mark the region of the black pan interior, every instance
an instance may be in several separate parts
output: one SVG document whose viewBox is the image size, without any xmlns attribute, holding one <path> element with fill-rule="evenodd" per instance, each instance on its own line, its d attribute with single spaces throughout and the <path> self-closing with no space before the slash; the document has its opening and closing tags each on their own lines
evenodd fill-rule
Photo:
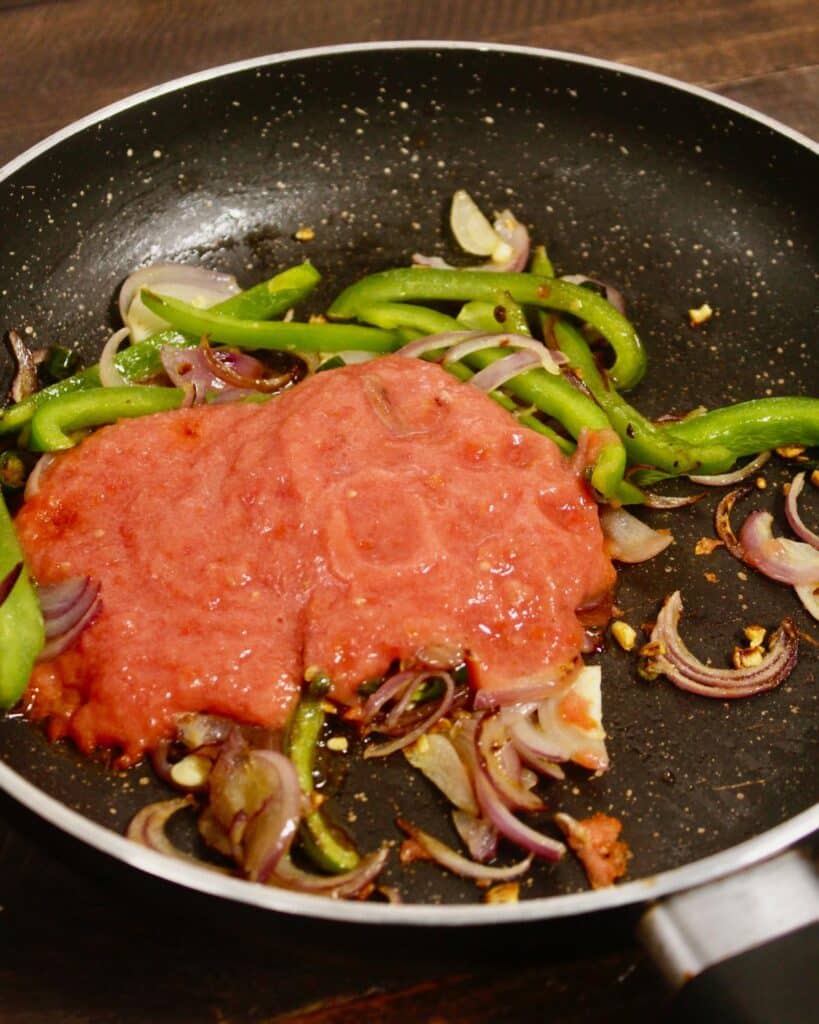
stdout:
<svg viewBox="0 0 819 1024">
<path fill-rule="evenodd" d="M 235 72 L 148 99 L 62 140 L 0 183 L 0 327 L 26 329 L 33 341 L 73 343 L 91 360 L 113 325 L 116 288 L 132 268 L 164 258 L 200 263 L 234 272 L 247 285 L 308 256 L 325 276 L 312 307 L 321 310 L 340 287 L 364 273 L 404 263 L 417 250 L 454 257 L 444 226 L 449 196 L 463 186 L 487 209 L 511 207 L 546 245 L 559 273 L 590 272 L 619 284 L 649 351 L 649 372 L 633 399 L 649 416 L 769 394 L 816 393 L 819 359 L 814 343 L 817 267 L 816 156 L 770 127 L 690 93 L 606 68 L 525 53 L 400 49 L 311 56 Z M 581 814 L 597 809 L 621 816 L 632 852 L 631 877 L 644 877 L 725 849 L 793 816 L 817 801 L 816 649 L 807 644 L 789 683 L 769 695 L 728 705 L 637 680 L 633 657 L 612 646 L 603 654 L 605 711 L 613 768 L 600 780 L 579 771 L 551 792 L 551 804 Z M 699 654 L 723 664 L 744 625 L 756 620 L 771 628 L 789 614 L 807 631 L 811 622 L 790 590 L 747 572 L 724 551 L 695 557 L 695 540 L 712 534 L 713 498 L 684 511 L 648 514 L 653 525 L 671 527 L 677 541 L 665 556 L 623 571 L 617 604 L 635 627 L 655 616 L 662 596 L 679 586 L 685 603 L 684 635 Z M 0 756 L 40 788 L 105 826 L 121 831 L 135 809 L 160 791 L 144 767 L 120 776 L 46 741 L 17 716 L 0 721 Z M 397 834 L 393 821 L 398 810 L 451 839 L 443 810 L 424 780 L 410 777 L 399 758 L 373 768 L 336 755 L 327 765 L 348 825 L 364 848 Z M 394 873 L 409 900 L 461 902 L 481 897 L 472 884 L 444 878 L 429 864 Z M 570 863 L 533 872 L 532 895 L 572 891 L 584 885 L 579 870 Z M 795 471 L 782 465 L 766 473 L 770 485 L 754 504 L 772 508 L 782 529 L 780 483 Z M 685 311 L 707 300 L 718 313 L 705 329 L 691 330 Z M 315 228 L 315 241 L 301 244 L 293 235 L 303 225 Z"/>
</svg>

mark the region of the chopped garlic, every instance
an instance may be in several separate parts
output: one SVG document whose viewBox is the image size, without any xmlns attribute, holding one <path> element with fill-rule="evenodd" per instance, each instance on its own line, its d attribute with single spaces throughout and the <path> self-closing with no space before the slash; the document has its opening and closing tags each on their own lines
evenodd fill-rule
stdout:
<svg viewBox="0 0 819 1024">
<path fill-rule="evenodd" d="M 611 626 L 611 634 L 624 651 L 632 651 L 636 645 L 637 633 L 627 622 L 621 620 L 615 620 Z"/>
<path fill-rule="evenodd" d="M 315 236 L 315 230 L 311 227 L 301 227 L 295 232 L 294 236 L 295 240 L 302 242 L 306 242 L 314 240 Z"/>
<path fill-rule="evenodd" d="M 707 555 L 712 553 L 718 547 L 724 546 L 724 542 L 719 539 L 706 537 L 702 537 L 696 543 L 694 551 L 695 555 Z"/>
<path fill-rule="evenodd" d="M 176 785 L 186 789 L 194 789 L 203 785 L 208 780 L 213 763 L 206 757 L 195 754 L 189 754 L 171 767 L 170 775 Z"/>
<path fill-rule="evenodd" d="M 713 315 L 713 309 L 708 303 L 704 303 L 698 308 L 688 310 L 689 321 L 692 327 L 698 326 L 710 320 Z"/>
<path fill-rule="evenodd" d="M 492 904 L 509 903 L 515 903 L 519 902 L 520 886 L 519 882 L 508 882 L 493 887 L 486 892 L 484 896 L 484 902 Z"/>
<path fill-rule="evenodd" d="M 776 453 L 782 458 L 791 459 L 796 458 L 805 453 L 805 447 L 800 445 L 787 445 L 775 449 Z"/>
<path fill-rule="evenodd" d="M 764 652 L 762 648 L 757 646 L 746 648 L 737 647 L 733 649 L 732 658 L 733 664 L 735 668 L 740 669 L 758 666 L 762 661 L 764 657 Z"/>
<path fill-rule="evenodd" d="M 326 745 L 329 750 L 345 753 L 348 749 L 348 741 L 346 737 L 340 736 L 336 736 L 329 738 Z"/>
<path fill-rule="evenodd" d="M 749 643 L 749 647 L 756 648 L 761 647 L 766 637 L 766 629 L 759 625 L 754 624 L 744 628 L 743 632 Z"/>
</svg>

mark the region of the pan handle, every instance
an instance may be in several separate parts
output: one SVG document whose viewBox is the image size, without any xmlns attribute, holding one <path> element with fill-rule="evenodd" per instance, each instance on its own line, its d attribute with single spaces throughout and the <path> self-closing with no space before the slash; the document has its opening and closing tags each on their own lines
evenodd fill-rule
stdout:
<svg viewBox="0 0 819 1024">
<path fill-rule="evenodd" d="M 730 1024 L 812 1024 L 817 1020 L 819 994 L 819 873 L 809 851 L 792 850 L 718 881 L 676 895 L 652 906 L 641 919 L 637 932 L 676 993 L 671 1021 L 702 1024 L 712 1021 Z"/>
</svg>

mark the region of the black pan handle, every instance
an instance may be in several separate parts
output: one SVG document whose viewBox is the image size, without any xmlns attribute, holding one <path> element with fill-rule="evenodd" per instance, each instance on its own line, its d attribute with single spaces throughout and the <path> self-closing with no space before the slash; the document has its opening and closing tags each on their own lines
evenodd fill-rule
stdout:
<svg viewBox="0 0 819 1024">
<path fill-rule="evenodd" d="M 813 1024 L 819 1018 L 819 873 L 809 852 L 791 851 L 722 879 L 676 895 L 651 906 L 640 922 L 639 933 L 663 974 L 677 993 L 669 1020 L 693 1024 Z"/>
</svg>

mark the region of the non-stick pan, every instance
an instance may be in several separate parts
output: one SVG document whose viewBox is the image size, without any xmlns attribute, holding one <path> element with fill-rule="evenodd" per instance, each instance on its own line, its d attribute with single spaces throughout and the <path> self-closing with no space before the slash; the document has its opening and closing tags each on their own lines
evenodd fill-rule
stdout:
<svg viewBox="0 0 819 1024">
<path fill-rule="evenodd" d="M 654 76 L 587 58 L 515 48 L 429 43 L 348 47 L 265 58 L 197 75 L 144 93 L 68 127 L 0 171 L 0 327 L 26 330 L 34 343 L 72 343 L 92 359 L 113 325 L 116 288 L 133 268 L 168 258 L 226 269 L 247 285 L 308 257 L 325 275 L 312 307 L 319 312 L 340 287 L 365 273 L 406 263 L 415 250 L 455 257 L 445 226 L 449 197 L 464 187 L 487 209 L 510 207 L 546 245 L 559 273 L 591 273 L 618 284 L 649 352 L 649 372 L 632 399 L 649 416 L 770 394 L 816 393 L 817 149 L 810 141 L 718 97 Z M 536 867 L 517 904 L 485 905 L 473 884 L 446 877 L 432 864 L 390 869 L 406 901 L 401 905 L 333 902 L 253 885 L 159 856 L 121 838 L 128 819 L 142 804 L 165 793 L 144 766 L 123 774 L 48 741 L 19 715 L 0 721 L 0 785 L 38 815 L 124 862 L 192 888 L 279 911 L 363 922 L 466 924 L 554 917 L 650 899 L 711 880 L 770 856 L 809 834 L 819 825 L 815 648 L 806 643 L 793 677 L 770 694 L 738 702 L 710 701 L 637 678 L 633 657 L 615 646 L 603 653 L 604 709 L 613 768 L 600 779 L 578 771 L 551 793 L 551 804 L 580 816 L 599 809 L 620 816 L 633 854 L 627 882 L 608 891 L 589 892 L 575 863 Z M 653 525 L 671 528 L 676 542 L 663 556 L 621 573 L 617 604 L 635 627 L 654 618 L 664 595 L 681 588 L 686 608 L 683 633 L 699 655 L 723 662 L 751 620 L 772 627 L 788 614 L 808 633 L 813 625 L 790 589 L 748 572 L 725 551 L 695 555 L 696 540 L 713 534 L 714 498 L 680 511 L 645 513 Z M 377 765 L 337 754 L 326 766 L 348 825 L 363 849 L 398 835 L 393 822 L 398 811 L 450 839 L 445 810 L 430 787 L 395 758 Z M 756 501 L 782 517 L 780 485 L 795 469 L 778 463 Z M 716 314 L 700 331 L 688 326 L 687 310 L 707 301 Z M 301 243 L 294 234 L 312 226 L 315 240 Z"/>
</svg>

